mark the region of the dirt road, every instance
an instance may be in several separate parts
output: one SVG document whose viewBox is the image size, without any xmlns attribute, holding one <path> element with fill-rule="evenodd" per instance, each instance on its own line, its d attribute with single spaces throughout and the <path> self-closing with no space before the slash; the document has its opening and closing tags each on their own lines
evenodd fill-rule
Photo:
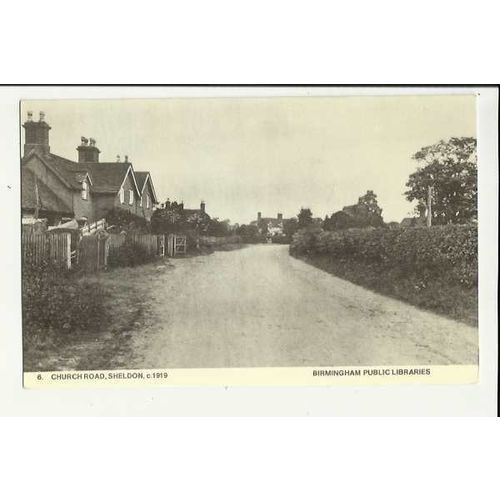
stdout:
<svg viewBox="0 0 500 500">
<path fill-rule="evenodd" d="M 150 303 L 148 325 L 133 335 L 132 349 L 133 359 L 126 362 L 129 368 L 312 366 L 446 364 L 471 364 L 477 362 L 477 329 L 421 310 L 396 300 L 379 295 L 336 277 L 289 256 L 287 246 L 257 245 L 229 252 L 217 252 L 210 255 L 171 261 L 170 265 L 158 267 L 156 277 L 148 284 L 155 289 Z"/>
</svg>

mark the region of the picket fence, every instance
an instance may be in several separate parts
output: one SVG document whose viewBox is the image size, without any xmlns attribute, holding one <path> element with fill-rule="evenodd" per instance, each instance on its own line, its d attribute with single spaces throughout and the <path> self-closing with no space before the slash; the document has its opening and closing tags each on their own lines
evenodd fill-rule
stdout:
<svg viewBox="0 0 500 500">
<path fill-rule="evenodd" d="M 68 269 L 71 269 L 71 234 L 67 233 L 58 233 L 38 232 L 30 229 L 22 230 L 22 251 L 23 263 L 29 265 L 40 266 L 45 263 Z"/>
<path fill-rule="evenodd" d="M 162 257 L 167 254 L 172 257 L 186 252 L 186 237 L 178 235 L 169 235 L 168 240 L 166 235 L 137 234 L 130 233 L 110 234 L 103 230 L 97 230 L 91 234 L 73 238 L 70 232 L 62 232 L 54 233 L 33 231 L 32 229 L 23 227 L 22 240 L 23 263 L 27 263 L 38 266 L 44 263 L 51 263 L 69 269 L 76 267 L 86 273 L 97 272 L 107 268 L 109 255 L 119 255 L 125 242 L 132 242 L 144 249 L 148 257 L 158 256 Z"/>
</svg>

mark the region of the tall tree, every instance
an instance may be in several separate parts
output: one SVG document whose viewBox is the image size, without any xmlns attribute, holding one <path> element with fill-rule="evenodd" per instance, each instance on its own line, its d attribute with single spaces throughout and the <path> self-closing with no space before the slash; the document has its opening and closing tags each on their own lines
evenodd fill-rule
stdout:
<svg viewBox="0 0 500 500">
<path fill-rule="evenodd" d="M 368 190 L 366 193 L 358 198 L 358 203 L 354 205 L 344 207 L 342 211 L 334 212 L 330 218 L 326 217 L 323 223 L 323 229 L 331 231 L 352 228 L 375 227 L 380 227 L 384 225 L 382 214 L 382 209 L 378 206 L 377 196 L 372 190 Z"/>
<path fill-rule="evenodd" d="M 424 147 L 411 157 L 418 162 L 419 166 L 415 172 L 411 174 L 406 185 L 409 189 L 404 194 L 409 201 L 417 201 L 417 209 L 422 215 L 427 204 L 428 188 L 432 187 L 432 224 L 439 224 L 453 223 L 458 224 L 468 223 L 477 220 L 477 142 L 475 138 L 469 137 L 461 137 L 439 142 L 433 145 Z"/>
<path fill-rule="evenodd" d="M 298 222 L 297 218 L 293 217 L 294 218 L 287 219 L 284 221 L 283 226 L 283 231 L 285 235 L 291 238 L 297 231 L 298 229 Z"/>
<path fill-rule="evenodd" d="M 301 208 L 301 209 L 297 217 L 298 219 L 298 227 L 300 228 L 304 228 L 312 224 L 313 223 L 312 212 L 309 208 Z"/>
<path fill-rule="evenodd" d="M 382 216 L 382 209 L 378 206 L 377 195 L 372 190 L 368 190 L 365 195 L 359 197 L 357 207 L 357 215 L 360 219 L 361 225 L 376 227 L 380 227 L 384 224 Z"/>
</svg>

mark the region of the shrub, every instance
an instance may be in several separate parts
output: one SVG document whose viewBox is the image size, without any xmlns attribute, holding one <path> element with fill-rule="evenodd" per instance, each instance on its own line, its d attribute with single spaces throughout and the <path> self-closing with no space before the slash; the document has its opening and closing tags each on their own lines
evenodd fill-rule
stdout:
<svg viewBox="0 0 500 500">
<path fill-rule="evenodd" d="M 290 249 L 291 254 L 299 256 L 318 255 L 328 255 L 332 258 L 339 260 L 381 265 L 391 268 L 398 268 L 404 273 L 413 274 L 424 280 L 439 276 L 445 277 L 449 281 L 464 287 L 475 287 L 477 283 L 477 226 L 446 225 L 427 228 L 403 228 L 390 230 L 386 228 L 358 229 L 331 232 L 315 229 L 300 230 L 294 237 Z"/>
<path fill-rule="evenodd" d="M 114 208 L 108 211 L 105 218 L 108 225 L 113 232 L 118 232 L 123 230 L 127 231 L 131 231 L 139 233 L 151 233 L 151 224 L 145 219 L 126 210 L 119 208 Z"/>
<path fill-rule="evenodd" d="M 342 278 L 414 304 L 474 325 L 477 325 L 477 226 L 446 225 L 429 228 L 399 228 L 353 229 L 333 232 L 302 230 L 295 234 L 289 251 L 293 255 L 305 258 L 313 264 Z"/>
<path fill-rule="evenodd" d="M 291 237 L 287 236 L 289 235 L 282 234 L 280 235 L 278 235 L 272 236 L 272 243 L 279 244 L 290 244 L 291 242 Z"/>
<path fill-rule="evenodd" d="M 35 266 L 23 265 L 22 288 L 23 329 L 24 338 L 27 343 L 34 343 L 54 342 L 59 340 L 56 335 L 70 333 L 76 329 L 93 330 L 102 325 L 106 317 L 106 310 L 104 304 L 104 292 L 99 283 L 84 283 L 71 273 L 49 265 Z"/>
<path fill-rule="evenodd" d="M 111 267 L 134 267 L 152 261 L 155 257 L 148 252 L 142 245 L 130 239 L 125 239 L 124 243 L 118 247 L 111 247 L 108 257 L 108 265 Z"/>
</svg>

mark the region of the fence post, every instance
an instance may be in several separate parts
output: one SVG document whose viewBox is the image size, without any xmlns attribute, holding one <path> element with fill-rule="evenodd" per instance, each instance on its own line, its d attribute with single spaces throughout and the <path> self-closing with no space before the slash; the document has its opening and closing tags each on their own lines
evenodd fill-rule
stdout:
<svg viewBox="0 0 500 500">
<path fill-rule="evenodd" d="M 71 235 L 72 234 L 68 233 L 66 235 L 66 256 L 67 268 L 68 270 L 71 269 Z"/>
</svg>

